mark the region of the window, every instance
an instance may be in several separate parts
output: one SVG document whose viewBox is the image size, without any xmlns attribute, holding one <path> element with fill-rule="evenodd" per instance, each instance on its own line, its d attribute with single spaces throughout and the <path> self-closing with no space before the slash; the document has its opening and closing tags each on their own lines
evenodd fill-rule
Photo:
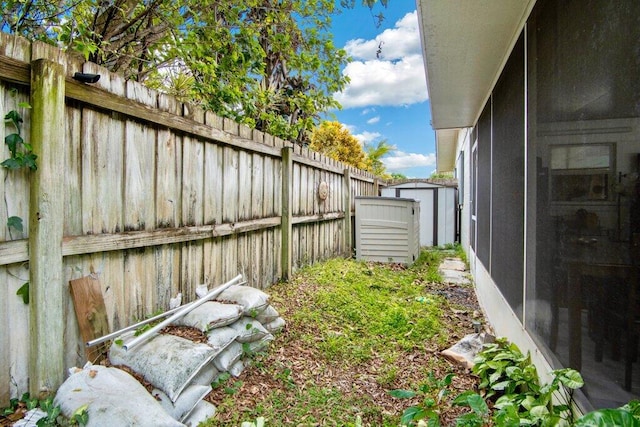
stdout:
<svg viewBox="0 0 640 427">
<path fill-rule="evenodd" d="M 605 201 L 609 200 L 610 196 L 609 188 L 612 181 L 610 177 L 612 166 L 611 162 L 614 157 L 614 144 L 593 144 L 591 145 L 559 145 L 551 146 L 551 157 L 550 161 L 551 171 L 550 193 L 554 202 L 582 202 Z"/>
</svg>

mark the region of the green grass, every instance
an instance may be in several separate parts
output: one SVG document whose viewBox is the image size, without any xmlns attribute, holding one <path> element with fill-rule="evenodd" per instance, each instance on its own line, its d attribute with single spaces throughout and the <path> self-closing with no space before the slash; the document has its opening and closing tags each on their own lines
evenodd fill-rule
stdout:
<svg viewBox="0 0 640 427">
<path fill-rule="evenodd" d="M 423 256 L 411 268 L 404 270 L 390 269 L 383 264 L 371 264 L 349 260 L 335 259 L 303 269 L 294 279 L 293 283 L 315 282 L 319 288 L 310 298 L 309 304 L 294 315 L 292 320 L 314 326 L 305 338 L 310 345 L 315 345 L 327 360 L 341 359 L 344 363 L 364 363 L 374 354 L 381 354 L 420 347 L 425 339 L 430 339 L 442 329 L 440 323 L 442 300 L 438 297 L 427 294 L 422 285 L 422 280 L 439 279 L 433 268 L 438 262 L 431 253 L 424 252 Z"/>
<path fill-rule="evenodd" d="M 260 416 L 265 417 L 268 426 L 328 425 L 355 426 L 357 416 L 363 419 L 363 425 L 398 426 L 403 407 L 395 408 L 396 414 L 379 407 L 366 389 L 360 389 L 364 383 L 377 387 L 379 393 L 406 383 L 408 374 L 415 387 L 432 370 L 432 366 L 414 366 L 411 374 L 397 365 L 409 355 L 425 355 L 425 348 L 434 348 L 446 344 L 450 329 L 443 324 L 443 312 L 449 306 L 442 297 L 429 293 L 428 282 L 441 282 L 438 267 L 444 256 L 452 256 L 449 249 L 423 250 L 418 260 L 409 268 L 401 268 L 396 265 L 378 264 L 341 259 L 333 259 L 300 269 L 289 282 L 276 284 L 268 290 L 272 304 L 287 321 L 287 332 L 277 337 L 265 357 L 256 359 L 250 376 L 261 376 L 259 397 L 239 408 L 237 400 L 243 388 L 217 402 L 218 415 L 207 422 L 206 426 L 236 426 Z M 314 368 L 273 355 L 280 352 L 284 354 L 287 347 L 304 349 L 306 358 L 314 358 Z M 315 378 L 317 369 L 331 369 L 345 374 L 345 380 L 338 387 L 333 379 Z M 241 380 L 231 379 L 227 387 L 233 389 L 233 383 Z M 243 384 L 248 387 L 249 378 Z"/>
</svg>

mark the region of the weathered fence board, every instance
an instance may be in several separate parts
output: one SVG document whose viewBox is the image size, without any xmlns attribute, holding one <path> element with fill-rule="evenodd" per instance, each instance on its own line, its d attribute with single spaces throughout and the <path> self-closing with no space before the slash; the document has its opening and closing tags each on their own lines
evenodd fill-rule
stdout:
<svg viewBox="0 0 640 427">
<path fill-rule="evenodd" d="M 57 315 L 64 328 L 64 343 L 53 356 L 67 367 L 84 364 L 84 349 L 69 293 L 69 280 L 93 274 L 100 279 L 110 329 L 114 331 L 169 305 L 169 300 L 182 291 L 184 303 L 195 299 L 194 288 L 202 282 L 212 287 L 242 272 L 250 285 L 264 289 L 303 265 L 345 253 L 349 243 L 345 229 L 351 218 L 353 195 L 374 195 L 376 182 L 370 174 L 356 170 L 301 147 L 184 104 L 94 65 L 42 44 L 35 45 L 0 33 L 0 114 L 19 109 L 20 103 L 34 103 L 30 96 L 31 60 L 39 56 L 65 63 L 64 148 L 58 170 L 63 182 L 62 241 L 58 243 L 62 254 L 63 276 L 56 285 L 64 292 Z M 25 170 L 11 171 L 0 169 L 0 322 L 7 326 L 0 334 L 0 406 L 27 390 L 29 379 L 29 342 L 34 326 L 29 319 L 29 308 L 37 310 L 41 302 L 25 305 L 15 292 L 29 280 L 30 255 L 28 241 L 33 232 L 26 219 L 32 214 L 34 202 L 29 195 L 32 174 Z M 71 79 L 75 71 L 101 74 L 100 81 L 92 86 Z M 23 135 L 29 135 L 32 122 L 30 109 L 23 109 Z M 9 216 L 23 218 L 23 232 L 5 225 Z M 326 182 L 329 189 L 327 200 L 318 199 L 319 182 Z M 3 143 L 0 153 L 6 159 L 9 154 Z M 11 129 L 0 127 L 0 137 Z"/>
</svg>

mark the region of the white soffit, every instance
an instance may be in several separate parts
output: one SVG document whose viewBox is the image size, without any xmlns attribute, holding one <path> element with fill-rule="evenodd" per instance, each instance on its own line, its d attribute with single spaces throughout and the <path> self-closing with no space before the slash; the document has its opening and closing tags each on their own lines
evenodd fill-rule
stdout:
<svg viewBox="0 0 640 427">
<path fill-rule="evenodd" d="M 473 126 L 512 47 L 533 5 L 536 0 L 417 0 L 422 46 L 427 76 L 427 80 L 432 116 L 432 125 L 434 129 L 457 128 Z"/>
<path fill-rule="evenodd" d="M 458 129 L 444 129 L 436 131 L 436 143 L 437 171 L 441 173 L 453 171 L 456 159 L 458 135 L 459 131 Z"/>
</svg>

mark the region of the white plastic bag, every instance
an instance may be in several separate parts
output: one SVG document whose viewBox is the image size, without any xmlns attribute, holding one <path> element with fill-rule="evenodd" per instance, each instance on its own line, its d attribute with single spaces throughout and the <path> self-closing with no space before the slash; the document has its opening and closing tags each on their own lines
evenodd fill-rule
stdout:
<svg viewBox="0 0 640 427">
<path fill-rule="evenodd" d="M 236 304 L 227 304 L 216 301 L 208 301 L 191 311 L 181 318 L 174 322 L 175 325 L 188 326 L 196 328 L 204 332 L 206 332 L 212 329 L 228 325 L 238 320 L 243 314 L 243 307 Z"/>
<path fill-rule="evenodd" d="M 142 376 L 155 387 L 165 392 L 174 403 L 182 391 L 200 371 L 203 367 L 207 365 L 215 355 L 214 351 L 208 344 L 199 344 L 183 338 L 167 334 L 160 334 L 141 344 L 133 349 L 128 351 L 118 344 L 112 344 L 109 351 L 109 360 L 114 365 L 125 365 Z M 121 337 L 124 342 L 133 338 L 133 334 Z"/>
<path fill-rule="evenodd" d="M 262 325 L 260 322 L 253 318 L 247 317 L 245 316 L 229 326 L 237 332 L 236 340 L 241 343 L 246 343 L 255 341 L 260 339 L 269 333 Z"/>
<path fill-rule="evenodd" d="M 189 416 L 184 420 L 185 425 L 189 427 L 197 427 L 201 423 L 214 416 L 216 412 L 216 407 L 209 402 L 205 401 L 200 401 L 196 406 Z"/>
<path fill-rule="evenodd" d="M 279 317 L 279 313 L 278 312 L 272 305 L 268 305 L 263 311 L 259 313 L 256 317 L 257 320 L 264 325 L 264 324 L 269 323 L 278 318 Z"/>
<path fill-rule="evenodd" d="M 186 387 L 175 402 L 171 402 L 169 398 L 162 390 L 154 389 L 151 394 L 158 401 L 165 411 L 175 419 L 182 422 L 187 418 L 198 403 L 200 401 L 212 390 L 211 386 L 201 385 L 191 385 Z"/>
<path fill-rule="evenodd" d="M 261 313 L 269 304 L 269 295 L 258 289 L 249 286 L 233 285 L 222 292 L 216 299 L 217 301 L 233 303 L 241 305 L 244 309 L 244 313 L 246 316 L 255 317 Z"/>
<path fill-rule="evenodd" d="M 240 359 L 243 353 L 243 349 L 241 344 L 236 341 L 233 341 L 220 353 L 214 358 L 213 362 L 216 368 L 221 372 L 228 372 L 230 368 L 234 363 Z"/>
<path fill-rule="evenodd" d="M 208 339 L 208 343 L 214 350 L 217 354 L 224 349 L 232 342 L 237 338 L 238 332 L 233 328 L 228 326 L 224 326 L 226 327 L 217 328 L 207 332 Z"/>
<path fill-rule="evenodd" d="M 88 427 L 138 426 L 143 427 L 179 427 L 185 425 L 171 417 L 137 380 L 125 371 L 115 368 L 89 364 L 72 375 L 60 386 L 54 400 L 54 404 L 60 406 L 62 414 L 70 418 L 75 411 L 86 405 L 88 417 Z"/>
<path fill-rule="evenodd" d="M 284 327 L 286 326 L 286 322 L 285 321 L 282 317 L 277 318 L 271 322 L 263 325 L 266 330 L 273 334 L 281 332 Z"/>
</svg>

